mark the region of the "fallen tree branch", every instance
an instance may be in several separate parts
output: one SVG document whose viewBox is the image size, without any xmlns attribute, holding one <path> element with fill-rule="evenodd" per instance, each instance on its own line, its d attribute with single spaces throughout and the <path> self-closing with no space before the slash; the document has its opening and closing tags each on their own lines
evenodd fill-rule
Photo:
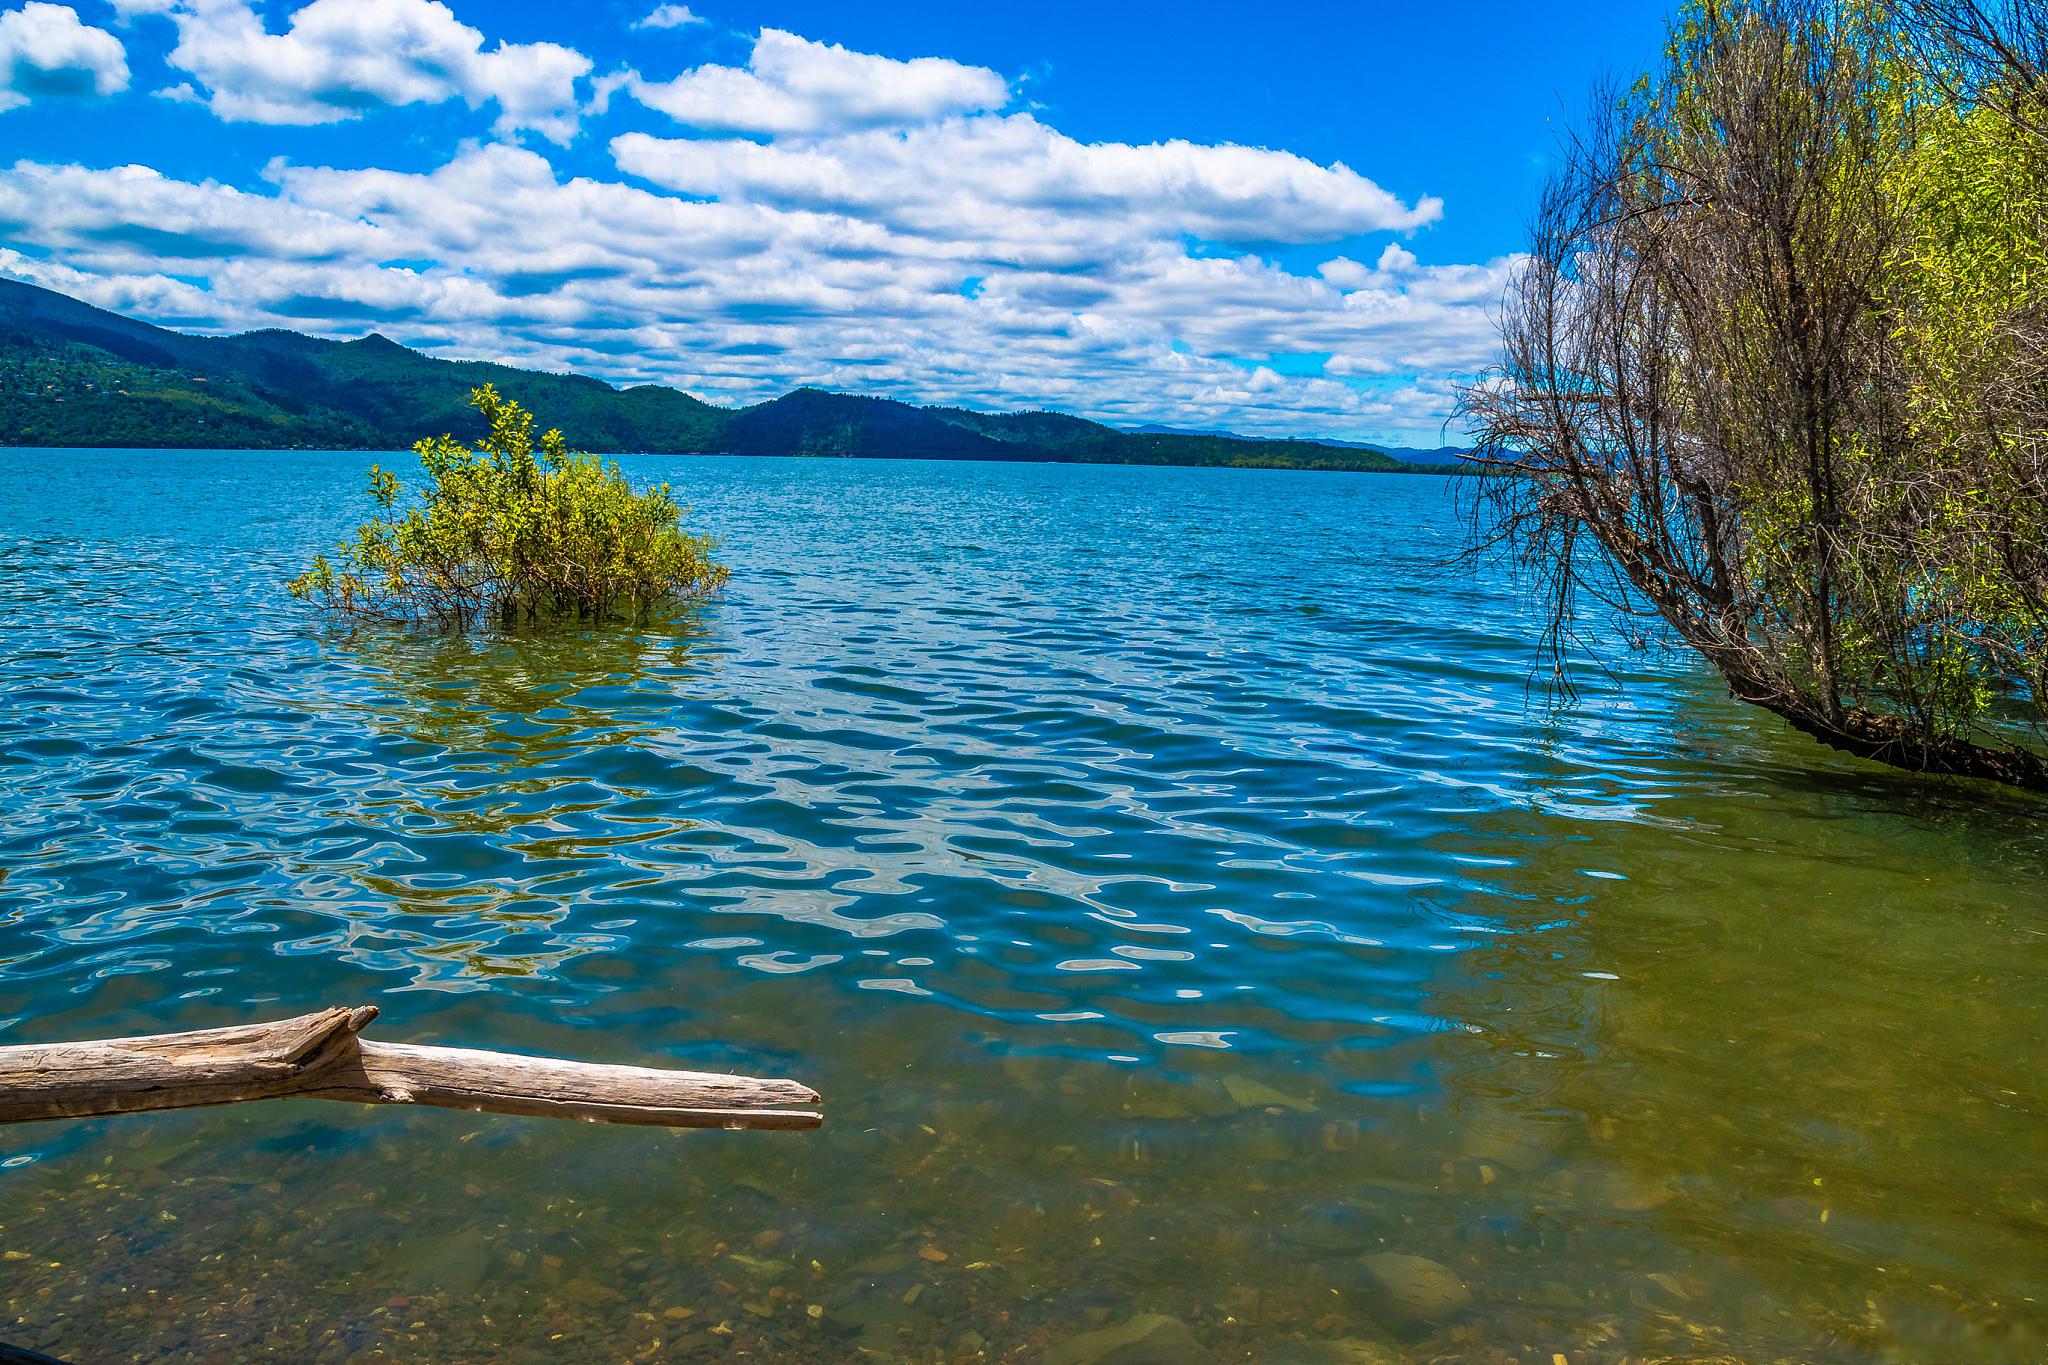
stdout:
<svg viewBox="0 0 2048 1365">
<path fill-rule="evenodd" d="M 0 1123 L 88 1117 L 266 1099 L 309 1097 L 367 1103 L 423 1104 L 457 1109 L 684 1128 L 813 1129 L 821 1125 L 818 1092 L 796 1082 L 687 1071 L 576 1062 L 471 1049 L 373 1042 L 357 1035 L 378 1013 L 367 1006 L 327 1010 L 286 1020 L 199 1031 L 91 1041 L 0 1047 Z"/>
</svg>

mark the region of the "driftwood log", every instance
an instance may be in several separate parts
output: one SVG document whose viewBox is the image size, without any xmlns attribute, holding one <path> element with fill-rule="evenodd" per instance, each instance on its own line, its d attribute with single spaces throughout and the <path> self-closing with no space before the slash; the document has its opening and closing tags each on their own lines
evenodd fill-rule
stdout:
<svg viewBox="0 0 2048 1365">
<path fill-rule="evenodd" d="M 367 1103 L 422 1104 L 457 1109 L 684 1128 L 815 1129 L 822 1123 L 817 1092 L 797 1082 L 644 1067 L 592 1064 L 471 1049 L 375 1042 L 357 1036 L 378 1012 L 366 1007 L 336 1008 L 281 1021 L 189 1032 L 78 1042 L 0 1047 L 0 1122 L 79 1118 L 266 1099 L 308 1097 Z"/>
</svg>

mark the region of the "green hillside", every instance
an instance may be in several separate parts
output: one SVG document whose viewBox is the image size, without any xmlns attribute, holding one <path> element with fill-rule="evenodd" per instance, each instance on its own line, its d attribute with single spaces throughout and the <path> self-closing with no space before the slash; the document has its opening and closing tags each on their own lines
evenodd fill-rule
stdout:
<svg viewBox="0 0 2048 1365">
<path fill-rule="evenodd" d="M 229 337 L 197 337 L 139 322 L 36 286 L 0 279 L 0 446 L 393 449 L 439 431 L 473 439 L 478 419 L 466 402 L 469 390 L 490 382 L 593 451 L 1248 466 L 1387 471 L 1417 469 L 1374 450 L 1300 441 L 1260 441 L 1218 435 L 1128 432 L 1051 411 L 991 414 L 804 389 L 753 407 L 729 410 L 658 385 L 618 389 L 596 378 L 431 358 L 377 335 L 343 343 L 274 329 Z"/>
</svg>

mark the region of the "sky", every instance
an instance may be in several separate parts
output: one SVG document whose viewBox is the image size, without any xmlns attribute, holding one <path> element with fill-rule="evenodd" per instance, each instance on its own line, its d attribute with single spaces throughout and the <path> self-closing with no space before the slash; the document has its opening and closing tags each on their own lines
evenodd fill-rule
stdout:
<svg viewBox="0 0 2048 1365">
<path fill-rule="evenodd" d="M 0 0 L 0 272 L 170 327 L 211 333 L 277 327 L 346 338 L 375 331 L 433 354 L 672 385 L 719 404 L 756 403 L 801 385 L 986 409 L 1053 408 L 1111 422 L 1433 446 L 1456 441 L 1454 390 L 1490 361 L 1493 318 L 1551 154 L 1599 80 L 1639 70 L 1657 51 L 1663 12 L 1657 3 L 1090 3 L 675 3 L 388 0 Z"/>
</svg>

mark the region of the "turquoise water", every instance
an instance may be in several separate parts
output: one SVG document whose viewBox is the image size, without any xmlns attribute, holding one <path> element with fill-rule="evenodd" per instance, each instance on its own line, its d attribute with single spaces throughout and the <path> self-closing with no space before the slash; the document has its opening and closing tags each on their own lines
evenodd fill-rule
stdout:
<svg viewBox="0 0 2048 1365">
<path fill-rule="evenodd" d="M 1564 713 L 1531 692 L 1535 611 L 1496 570 L 1448 567 L 1462 527 L 1444 480 L 1248 471 L 638 457 L 632 477 L 672 479 L 735 569 L 721 601 L 651 627 L 456 641 L 327 629 L 285 600 L 279 582 L 354 520 L 366 456 L 10 450 L 0 516 L 0 1043 L 204 1026 L 345 1003 L 379 1004 L 378 1036 L 797 1077 L 824 1092 L 828 1125 L 817 1134 L 688 1134 L 302 1101 L 0 1130 L 0 1338 L 81 1360 L 166 1359 L 1058 1359 L 2039 1358 L 2048 1348 L 2048 1141 L 2040 1067 L 2048 1037 L 2048 844 L 2039 803 L 1911 780 L 1818 750 L 1729 701 L 1683 657 L 1622 658 Z"/>
</svg>

